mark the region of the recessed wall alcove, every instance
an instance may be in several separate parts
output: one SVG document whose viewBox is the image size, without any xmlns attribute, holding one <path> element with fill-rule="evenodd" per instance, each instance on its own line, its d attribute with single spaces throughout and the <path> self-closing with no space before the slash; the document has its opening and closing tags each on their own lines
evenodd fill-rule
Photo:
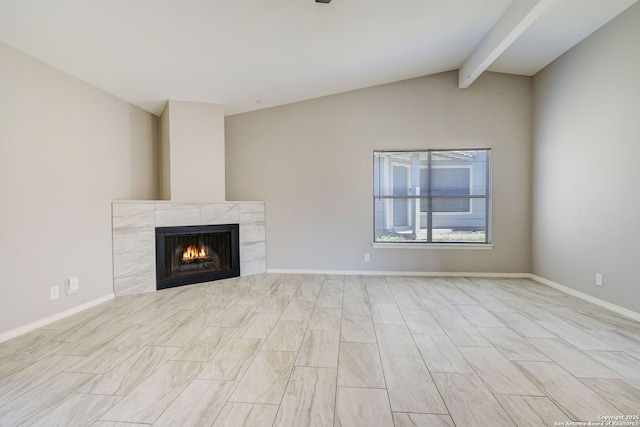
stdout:
<svg viewBox="0 0 640 427">
<path fill-rule="evenodd" d="M 157 201 L 114 201 L 112 205 L 113 261 L 114 292 L 116 296 L 156 291 L 156 256 L 155 233 L 156 227 L 172 227 L 235 224 L 239 225 L 240 276 L 245 276 L 264 273 L 266 268 L 265 202 L 180 203 Z"/>
</svg>

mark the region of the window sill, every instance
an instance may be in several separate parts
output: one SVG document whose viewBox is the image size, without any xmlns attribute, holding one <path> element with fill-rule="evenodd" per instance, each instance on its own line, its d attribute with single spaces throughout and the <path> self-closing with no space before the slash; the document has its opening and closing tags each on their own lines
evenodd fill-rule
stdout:
<svg viewBox="0 0 640 427">
<path fill-rule="evenodd" d="M 442 243 L 443 244 L 433 243 L 381 243 L 377 242 L 370 245 L 374 248 L 397 249 L 434 249 L 457 250 L 455 249 L 464 250 L 493 250 L 493 244 L 477 244 L 461 243 L 457 244 L 451 243 L 452 244 Z"/>
</svg>

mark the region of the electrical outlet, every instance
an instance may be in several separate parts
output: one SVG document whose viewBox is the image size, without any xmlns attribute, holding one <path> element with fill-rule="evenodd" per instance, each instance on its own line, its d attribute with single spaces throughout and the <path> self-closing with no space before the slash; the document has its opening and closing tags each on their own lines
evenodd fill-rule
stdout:
<svg viewBox="0 0 640 427">
<path fill-rule="evenodd" d="M 596 273 L 595 282 L 596 285 L 599 286 L 603 286 L 603 275 L 600 273 Z"/>
<path fill-rule="evenodd" d="M 364 256 L 364 262 L 370 262 L 370 255 L 369 253 L 365 253 Z"/>
<path fill-rule="evenodd" d="M 68 278 L 66 284 L 66 291 L 67 295 L 73 294 L 78 292 L 79 286 L 79 278 L 77 277 L 71 277 L 73 278 Z"/>
<path fill-rule="evenodd" d="M 55 300 L 59 298 L 59 286 L 54 286 L 50 287 L 50 300 Z"/>
</svg>

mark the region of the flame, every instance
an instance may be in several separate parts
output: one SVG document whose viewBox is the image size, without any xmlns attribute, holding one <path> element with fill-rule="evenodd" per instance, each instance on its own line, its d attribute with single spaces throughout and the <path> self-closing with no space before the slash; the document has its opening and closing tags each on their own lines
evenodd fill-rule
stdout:
<svg viewBox="0 0 640 427">
<path fill-rule="evenodd" d="M 199 250 L 195 245 L 190 245 L 183 253 L 182 259 L 184 260 L 191 259 L 202 258 L 206 257 L 206 253 L 203 245 Z"/>
</svg>

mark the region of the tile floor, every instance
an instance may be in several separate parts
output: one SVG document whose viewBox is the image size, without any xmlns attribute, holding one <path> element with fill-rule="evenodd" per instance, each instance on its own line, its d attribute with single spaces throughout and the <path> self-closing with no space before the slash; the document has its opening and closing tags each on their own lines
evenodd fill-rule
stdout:
<svg viewBox="0 0 640 427">
<path fill-rule="evenodd" d="M 0 426 L 332 426 L 539 426 L 570 421 L 598 421 L 601 416 L 640 416 L 640 324 L 530 280 L 494 279 L 296 275 L 267 274 L 184 287 L 116 299 L 0 345 Z"/>
</svg>

